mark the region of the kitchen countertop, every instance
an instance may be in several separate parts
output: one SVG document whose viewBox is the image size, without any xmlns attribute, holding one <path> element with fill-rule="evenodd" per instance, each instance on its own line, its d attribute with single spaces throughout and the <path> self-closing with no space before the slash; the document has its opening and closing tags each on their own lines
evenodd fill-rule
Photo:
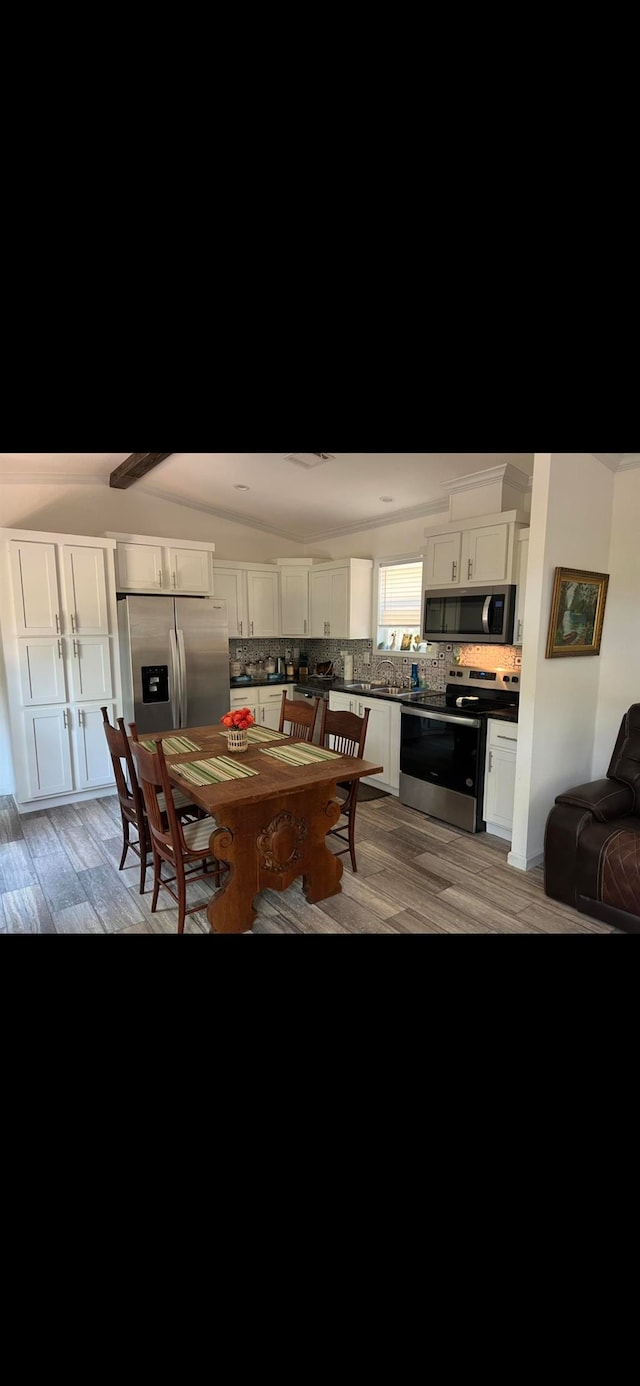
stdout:
<svg viewBox="0 0 640 1386">
<path fill-rule="evenodd" d="M 296 680 L 284 678 L 276 679 L 265 678 L 253 679 L 249 682 L 238 683 L 231 681 L 230 684 L 231 691 L 235 691 L 240 692 L 244 690 L 250 692 L 252 688 L 261 687 L 283 687 L 287 686 L 292 687 L 296 686 Z"/>
<path fill-rule="evenodd" d="M 295 691 L 304 692 L 331 692 L 358 692 L 361 691 L 337 678 L 329 681 L 325 680 L 315 680 L 311 677 L 304 683 L 295 683 Z M 407 696 L 406 700 L 396 695 L 390 695 L 379 689 L 372 688 L 366 692 L 362 691 L 361 696 L 367 698 L 377 698 L 398 703 L 412 705 L 412 701 L 408 695 L 413 690 L 407 689 Z M 518 724 L 518 708 L 496 707 L 495 711 L 485 714 L 493 719 Z M 440 691 L 436 690 L 422 689 L 425 693 Z"/>
</svg>

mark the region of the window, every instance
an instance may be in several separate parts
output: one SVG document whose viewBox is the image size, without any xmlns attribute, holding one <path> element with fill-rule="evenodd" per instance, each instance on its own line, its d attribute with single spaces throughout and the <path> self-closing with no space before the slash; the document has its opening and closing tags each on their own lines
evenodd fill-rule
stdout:
<svg viewBox="0 0 640 1386">
<path fill-rule="evenodd" d="M 378 648 L 391 651 L 398 651 L 411 649 L 417 646 L 422 637 L 423 565 L 421 557 L 408 560 L 381 561 L 378 570 L 378 593 L 377 640 Z"/>
</svg>

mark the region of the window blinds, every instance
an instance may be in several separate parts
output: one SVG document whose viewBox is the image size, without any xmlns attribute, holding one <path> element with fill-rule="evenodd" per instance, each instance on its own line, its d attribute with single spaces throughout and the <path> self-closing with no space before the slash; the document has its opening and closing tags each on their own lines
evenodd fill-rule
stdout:
<svg viewBox="0 0 640 1386">
<path fill-rule="evenodd" d="M 423 566 L 421 561 L 383 566 L 379 570 L 379 626 L 399 625 L 420 628 L 421 623 Z"/>
</svg>

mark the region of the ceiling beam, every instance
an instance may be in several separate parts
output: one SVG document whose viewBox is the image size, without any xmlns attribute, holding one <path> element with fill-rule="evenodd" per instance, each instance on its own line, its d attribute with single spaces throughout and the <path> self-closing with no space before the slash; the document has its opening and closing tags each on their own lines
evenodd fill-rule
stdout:
<svg viewBox="0 0 640 1386">
<path fill-rule="evenodd" d="M 110 487 L 118 489 L 126 489 L 145 476 L 160 463 L 172 455 L 159 453 L 139 454 L 133 453 L 110 474 Z"/>
</svg>

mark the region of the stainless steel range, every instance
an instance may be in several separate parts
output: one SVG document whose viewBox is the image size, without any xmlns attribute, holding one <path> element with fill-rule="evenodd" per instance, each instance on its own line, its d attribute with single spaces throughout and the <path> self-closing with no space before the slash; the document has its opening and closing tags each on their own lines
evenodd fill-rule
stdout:
<svg viewBox="0 0 640 1386">
<path fill-rule="evenodd" d="M 471 832 L 483 831 L 484 770 L 487 718 L 506 709 L 518 709 L 520 672 L 455 668 L 449 670 L 449 681 L 445 693 L 414 693 L 409 702 L 402 701 L 399 799 L 404 804 Z"/>
</svg>

